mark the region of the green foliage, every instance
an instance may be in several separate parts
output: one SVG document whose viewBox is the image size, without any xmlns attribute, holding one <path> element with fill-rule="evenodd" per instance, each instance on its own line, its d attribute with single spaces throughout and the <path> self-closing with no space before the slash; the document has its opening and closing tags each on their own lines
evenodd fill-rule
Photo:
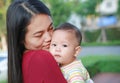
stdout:
<svg viewBox="0 0 120 83">
<path fill-rule="evenodd" d="M 107 40 L 108 42 L 105 43 L 103 43 L 103 45 L 107 45 L 108 44 L 109 45 L 109 44 L 112 44 L 111 42 L 113 42 L 113 44 L 116 43 L 116 46 L 118 44 L 120 45 L 120 34 L 119 33 L 120 33 L 120 28 L 106 28 L 105 30 L 106 30 L 106 37 L 107 37 Z M 85 36 L 87 41 L 86 41 L 87 43 L 93 43 L 93 46 L 95 42 L 96 42 L 100 34 L 100 32 L 102 30 L 98 29 L 98 30 L 93 30 L 93 31 L 85 31 Z M 119 42 L 116 42 L 116 41 L 119 41 Z M 97 44 L 100 44 L 100 43 L 97 43 Z M 84 43 L 84 42 L 83 42 Z M 109 42 L 110 42 L 110 43 Z"/>
<path fill-rule="evenodd" d="M 100 30 L 94 30 L 92 31 L 85 31 L 85 35 L 87 40 L 87 42 L 94 42 L 96 39 L 97 41 L 97 39 L 100 34 Z"/>
<path fill-rule="evenodd" d="M 118 10 L 117 14 L 119 17 L 120 19 L 120 0 L 118 0 Z"/>
<path fill-rule="evenodd" d="M 92 14 L 96 14 L 96 11 L 95 11 L 97 4 L 98 4 L 103 0 L 91 0 L 93 1 L 89 0 L 87 0 L 83 2 L 82 1 L 79 3 L 78 3 L 76 8 L 75 11 L 76 12 L 81 15 L 84 16 L 91 15 Z M 75 3 L 75 5 L 76 5 L 76 4 Z"/>
<path fill-rule="evenodd" d="M 104 72 L 119 72 L 120 74 L 120 66 L 119 68 L 120 64 L 120 61 L 100 61 L 98 62 L 93 65 L 87 67 L 87 68 L 89 72 L 92 77 L 99 73 Z"/>
<path fill-rule="evenodd" d="M 80 0 L 71 0 L 73 1 L 66 0 L 68 1 L 62 0 L 56 0 L 58 1 L 52 0 L 42 0 L 46 5 L 47 3 L 47 5 L 50 9 L 53 17 L 54 25 L 57 26 L 57 25 L 62 23 L 68 20 L 68 19 L 72 12 L 74 12 L 78 14 L 79 15 L 85 16 L 93 14 L 95 15 L 96 13 L 95 9 L 96 9 L 97 4 L 98 4 L 103 0 L 91 0 L 93 1 L 89 0 L 82 1 Z"/>
<path fill-rule="evenodd" d="M 110 55 L 108 56 L 89 56 L 81 57 L 81 59 L 83 63 L 89 72 L 92 77 L 96 75 L 97 73 L 104 72 L 119 72 L 120 74 L 120 66 L 119 68 L 120 64 L 120 56 L 119 55 L 117 56 Z"/>
<path fill-rule="evenodd" d="M 120 40 L 120 28 L 115 28 L 117 29 L 114 28 L 110 28 L 112 29 L 107 29 L 106 31 L 107 35 L 106 33 L 107 37 L 107 39 L 112 41 L 113 40 Z"/>
<path fill-rule="evenodd" d="M 5 34 L 6 32 L 6 26 L 5 28 L 6 24 L 6 11 L 11 1 L 12 0 L 1 0 L 0 3 L 1 1 L 0 14 L 0 37 L 1 35 L 1 34 Z"/>
<path fill-rule="evenodd" d="M 67 21 L 68 17 L 70 16 L 71 12 L 69 9 L 69 6 L 65 5 L 67 4 L 62 2 L 60 3 L 58 3 L 54 5 L 52 5 L 53 7 L 51 9 L 52 14 L 55 26 L 64 22 Z M 58 10 L 58 8 L 59 8 L 59 9 Z"/>
<path fill-rule="evenodd" d="M 56 0 L 58 1 L 50 0 L 43 0 L 43 2 L 45 2 L 48 6 L 49 7 L 53 18 L 54 24 L 56 26 L 57 26 L 62 23 L 67 21 L 68 18 L 71 14 L 71 5 L 68 1 L 67 3 L 65 2 L 63 1 L 65 0 Z"/>
</svg>

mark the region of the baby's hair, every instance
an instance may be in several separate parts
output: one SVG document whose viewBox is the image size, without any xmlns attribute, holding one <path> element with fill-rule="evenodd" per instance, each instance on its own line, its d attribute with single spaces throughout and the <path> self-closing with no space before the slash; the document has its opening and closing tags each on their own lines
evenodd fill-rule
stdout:
<svg viewBox="0 0 120 83">
<path fill-rule="evenodd" d="M 55 29 L 54 31 L 59 30 L 70 31 L 72 33 L 70 34 L 75 34 L 78 44 L 81 45 L 82 37 L 80 30 L 75 26 L 69 23 L 64 23 L 60 25 L 56 28 Z"/>
</svg>

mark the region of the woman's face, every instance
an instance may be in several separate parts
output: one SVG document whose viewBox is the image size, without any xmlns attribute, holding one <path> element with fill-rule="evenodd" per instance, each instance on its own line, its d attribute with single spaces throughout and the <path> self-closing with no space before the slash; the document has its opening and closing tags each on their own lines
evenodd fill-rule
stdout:
<svg viewBox="0 0 120 83">
<path fill-rule="evenodd" d="M 35 16 L 31 19 L 31 23 L 27 26 L 27 32 L 26 32 L 24 44 L 26 49 L 31 50 L 37 50 L 41 49 L 44 50 L 48 50 L 50 45 L 52 33 L 53 33 L 53 26 L 51 17 L 47 15 L 43 14 L 40 14 Z"/>
</svg>

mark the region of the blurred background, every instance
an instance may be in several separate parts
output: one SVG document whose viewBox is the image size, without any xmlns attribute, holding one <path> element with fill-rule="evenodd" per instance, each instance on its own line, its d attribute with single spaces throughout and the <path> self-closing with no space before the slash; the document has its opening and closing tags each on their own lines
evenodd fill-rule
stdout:
<svg viewBox="0 0 120 83">
<path fill-rule="evenodd" d="M 81 30 L 83 38 L 81 48 L 82 46 L 82 49 L 78 57 L 78 59 L 81 59 L 83 63 L 89 72 L 91 77 L 94 81 L 96 83 L 120 83 L 120 0 L 40 0 L 42 1 L 48 6 L 52 14 L 53 22 L 54 20 L 54 25 L 55 27 L 64 22 L 68 22 L 73 24 L 79 28 Z M 6 27 L 6 11 L 8 7 L 13 0 L 0 0 L 0 83 L 7 83 L 7 45 L 6 34 L 7 36 Z"/>
</svg>

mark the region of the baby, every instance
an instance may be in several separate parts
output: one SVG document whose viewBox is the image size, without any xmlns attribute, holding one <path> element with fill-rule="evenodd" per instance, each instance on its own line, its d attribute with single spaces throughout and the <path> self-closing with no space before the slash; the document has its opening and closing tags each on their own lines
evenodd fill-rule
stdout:
<svg viewBox="0 0 120 83">
<path fill-rule="evenodd" d="M 65 23 L 61 25 L 54 30 L 51 43 L 50 47 L 50 51 L 53 56 L 59 65 L 62 71 L 62 72 L 66 79 L 68 83 L 93 83 L 93 81 L 91 80 L 88 72 L 80 60 L 77 60 L 77 57 L 81 49 L 80 44 L 81 44 L 82 36 L 80 30 L 75 26 L 69 23 Z"/>
</svg>

